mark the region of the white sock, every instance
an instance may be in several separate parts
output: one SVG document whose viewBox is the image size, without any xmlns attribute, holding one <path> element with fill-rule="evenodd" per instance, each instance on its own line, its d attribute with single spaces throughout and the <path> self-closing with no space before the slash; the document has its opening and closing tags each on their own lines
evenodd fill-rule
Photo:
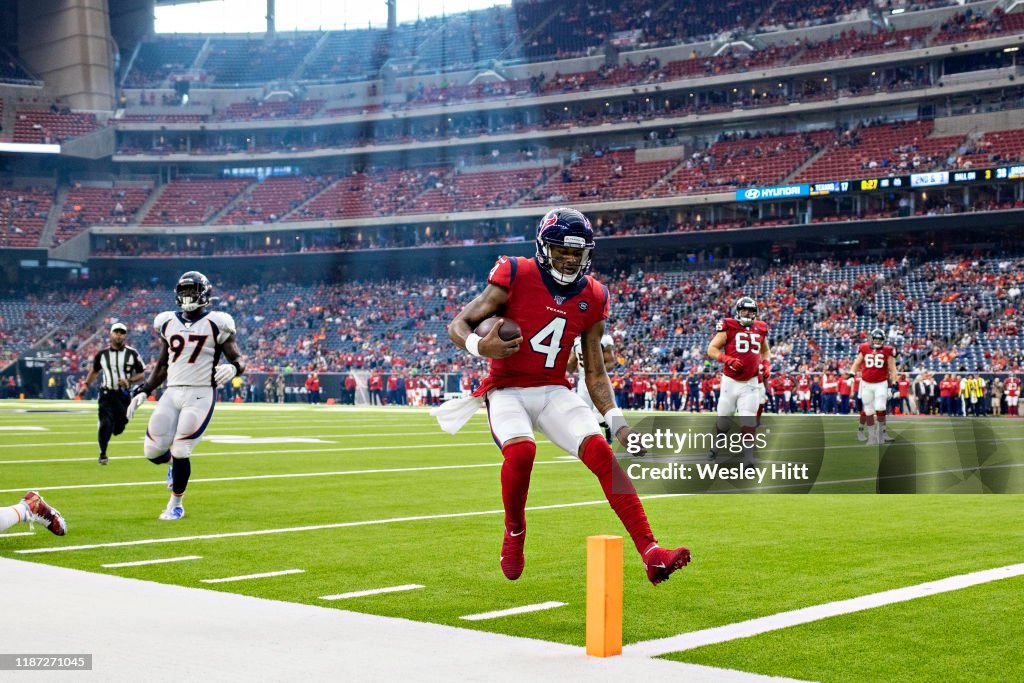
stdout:
<svg viewBox="0 0 1024 683">
<path fill-rule="evenodd" d="M 172 494 L 172 495 L 168 504 L 168 509 L 172 509 L 175 507 L 181 506 L 182 504 L 183 495 L 181 496 Z"/>
<path fill-rule="evenodd" d="M 0 508 L 0 531 L 4 531 L 17 523 L 30 520 L 30 512 L 27 506 L 22 501 L 17 504 L 9 507 Z"/>
</svg>

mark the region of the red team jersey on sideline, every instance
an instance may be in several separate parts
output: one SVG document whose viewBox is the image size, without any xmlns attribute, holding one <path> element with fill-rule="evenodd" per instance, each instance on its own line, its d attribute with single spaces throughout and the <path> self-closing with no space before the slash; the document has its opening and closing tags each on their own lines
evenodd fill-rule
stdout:
<svg viewBox="0 0 1024 683">
<path fill-rule="evenodd" d="M 490 359 L 490 373 L 478 391 L 478 395 L 494 387 L 530 387 L 552 385 L 569 386 L 566 376 L 568 358 L 575 338 L 610 314 L 610 298 L 607 288 L 588 276 L 568 287 L 561 287 L 542 271 L 534 258 L 502 256 L 490 272 L 487 282 L 508 290 L 507 304 L 501 316 L 515 321 L 522 329 L 523 342 L 518 352 L 504 359 Z"/>
<path fill-rule="evenodd" d="M 875 350 L 869 343 L 861 343 L 857 351 L 863 356 L 864 360 L 861 369 L 862 381 L 870 383 L 888 382 L 888 358 L 895 358 L 895 349 L 887 345 Z"/>
<path fill-rule="evenodd" d="M 723 367 L 723 373 L 732 379 L 743 382 L 750 380 L 758 375 L 761 360 L 760 351 L 767 337 L 768 327 L 764 321 L 756 320 L 747 328 L 733 318 L 725 318 L 716 325 L 716 333 L 726 331 L 727 341 L 722 352 L 741 360 L 744 368 L 738 373 L 727 367 Z"/>
<path fill-rule="evenodd" d="M 1007 396 L 1012 397 L 1019 397 L 1020 393 L 1020 384 L 1018 380 L 1009 379 L 1005 384 L 1005 388 Z"/>
</svg>

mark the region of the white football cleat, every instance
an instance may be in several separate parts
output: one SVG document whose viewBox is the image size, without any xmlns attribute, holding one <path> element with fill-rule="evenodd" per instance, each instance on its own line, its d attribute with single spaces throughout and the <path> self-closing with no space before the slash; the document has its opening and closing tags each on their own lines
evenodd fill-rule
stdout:
<svg viewBox="0 0 1024 683">
<path fill-rule="evenodd" d="M 183 507 L 179 505 L 172 508 L 167 508 L 160 514 L 159 519 L 166 521 L 176 521 L 182 519 L 185 514 Z"/>
<path fill-rule="evenodd" d="M 867 436 L 865 432 L 865 428 L 862 424 L 857 431 L 857 440 L 863 442 L 867 440 Z"/>
</svg>

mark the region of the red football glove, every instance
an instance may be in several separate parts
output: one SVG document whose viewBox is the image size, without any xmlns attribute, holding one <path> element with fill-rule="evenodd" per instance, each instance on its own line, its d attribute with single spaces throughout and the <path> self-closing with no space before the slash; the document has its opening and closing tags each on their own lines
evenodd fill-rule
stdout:
<svg viewBox="0 0 1024 683">
<path fill-rule="evenodd" d="M 724 353 L 720 354 L 718 359 L 722 362 L 723 366 L 735 372 L 740 372 L 743 368 L 743 364 L 741 360 L 728 354 Z"/>
<path fill-rule="evenodd" d="M 770 375 L 771 368 L 771 364 L 769 360 L 762 360 L 761 365 L 761 371 L 762 375 L 766 378 Z"/>
</svg>

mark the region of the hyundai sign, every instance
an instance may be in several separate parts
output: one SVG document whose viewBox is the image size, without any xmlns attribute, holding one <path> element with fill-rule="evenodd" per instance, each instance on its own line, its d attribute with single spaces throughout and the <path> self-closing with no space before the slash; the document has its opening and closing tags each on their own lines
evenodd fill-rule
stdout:
<svg viewBox="0 0 1024 683">
<path fill-rule="evenodd" d="M 810 196 L 810 184 L 793 185 L 755 188 L 749 188 L 736 191 L 736 201 L 752 201 L 781 199 Z"/>
</svg>

